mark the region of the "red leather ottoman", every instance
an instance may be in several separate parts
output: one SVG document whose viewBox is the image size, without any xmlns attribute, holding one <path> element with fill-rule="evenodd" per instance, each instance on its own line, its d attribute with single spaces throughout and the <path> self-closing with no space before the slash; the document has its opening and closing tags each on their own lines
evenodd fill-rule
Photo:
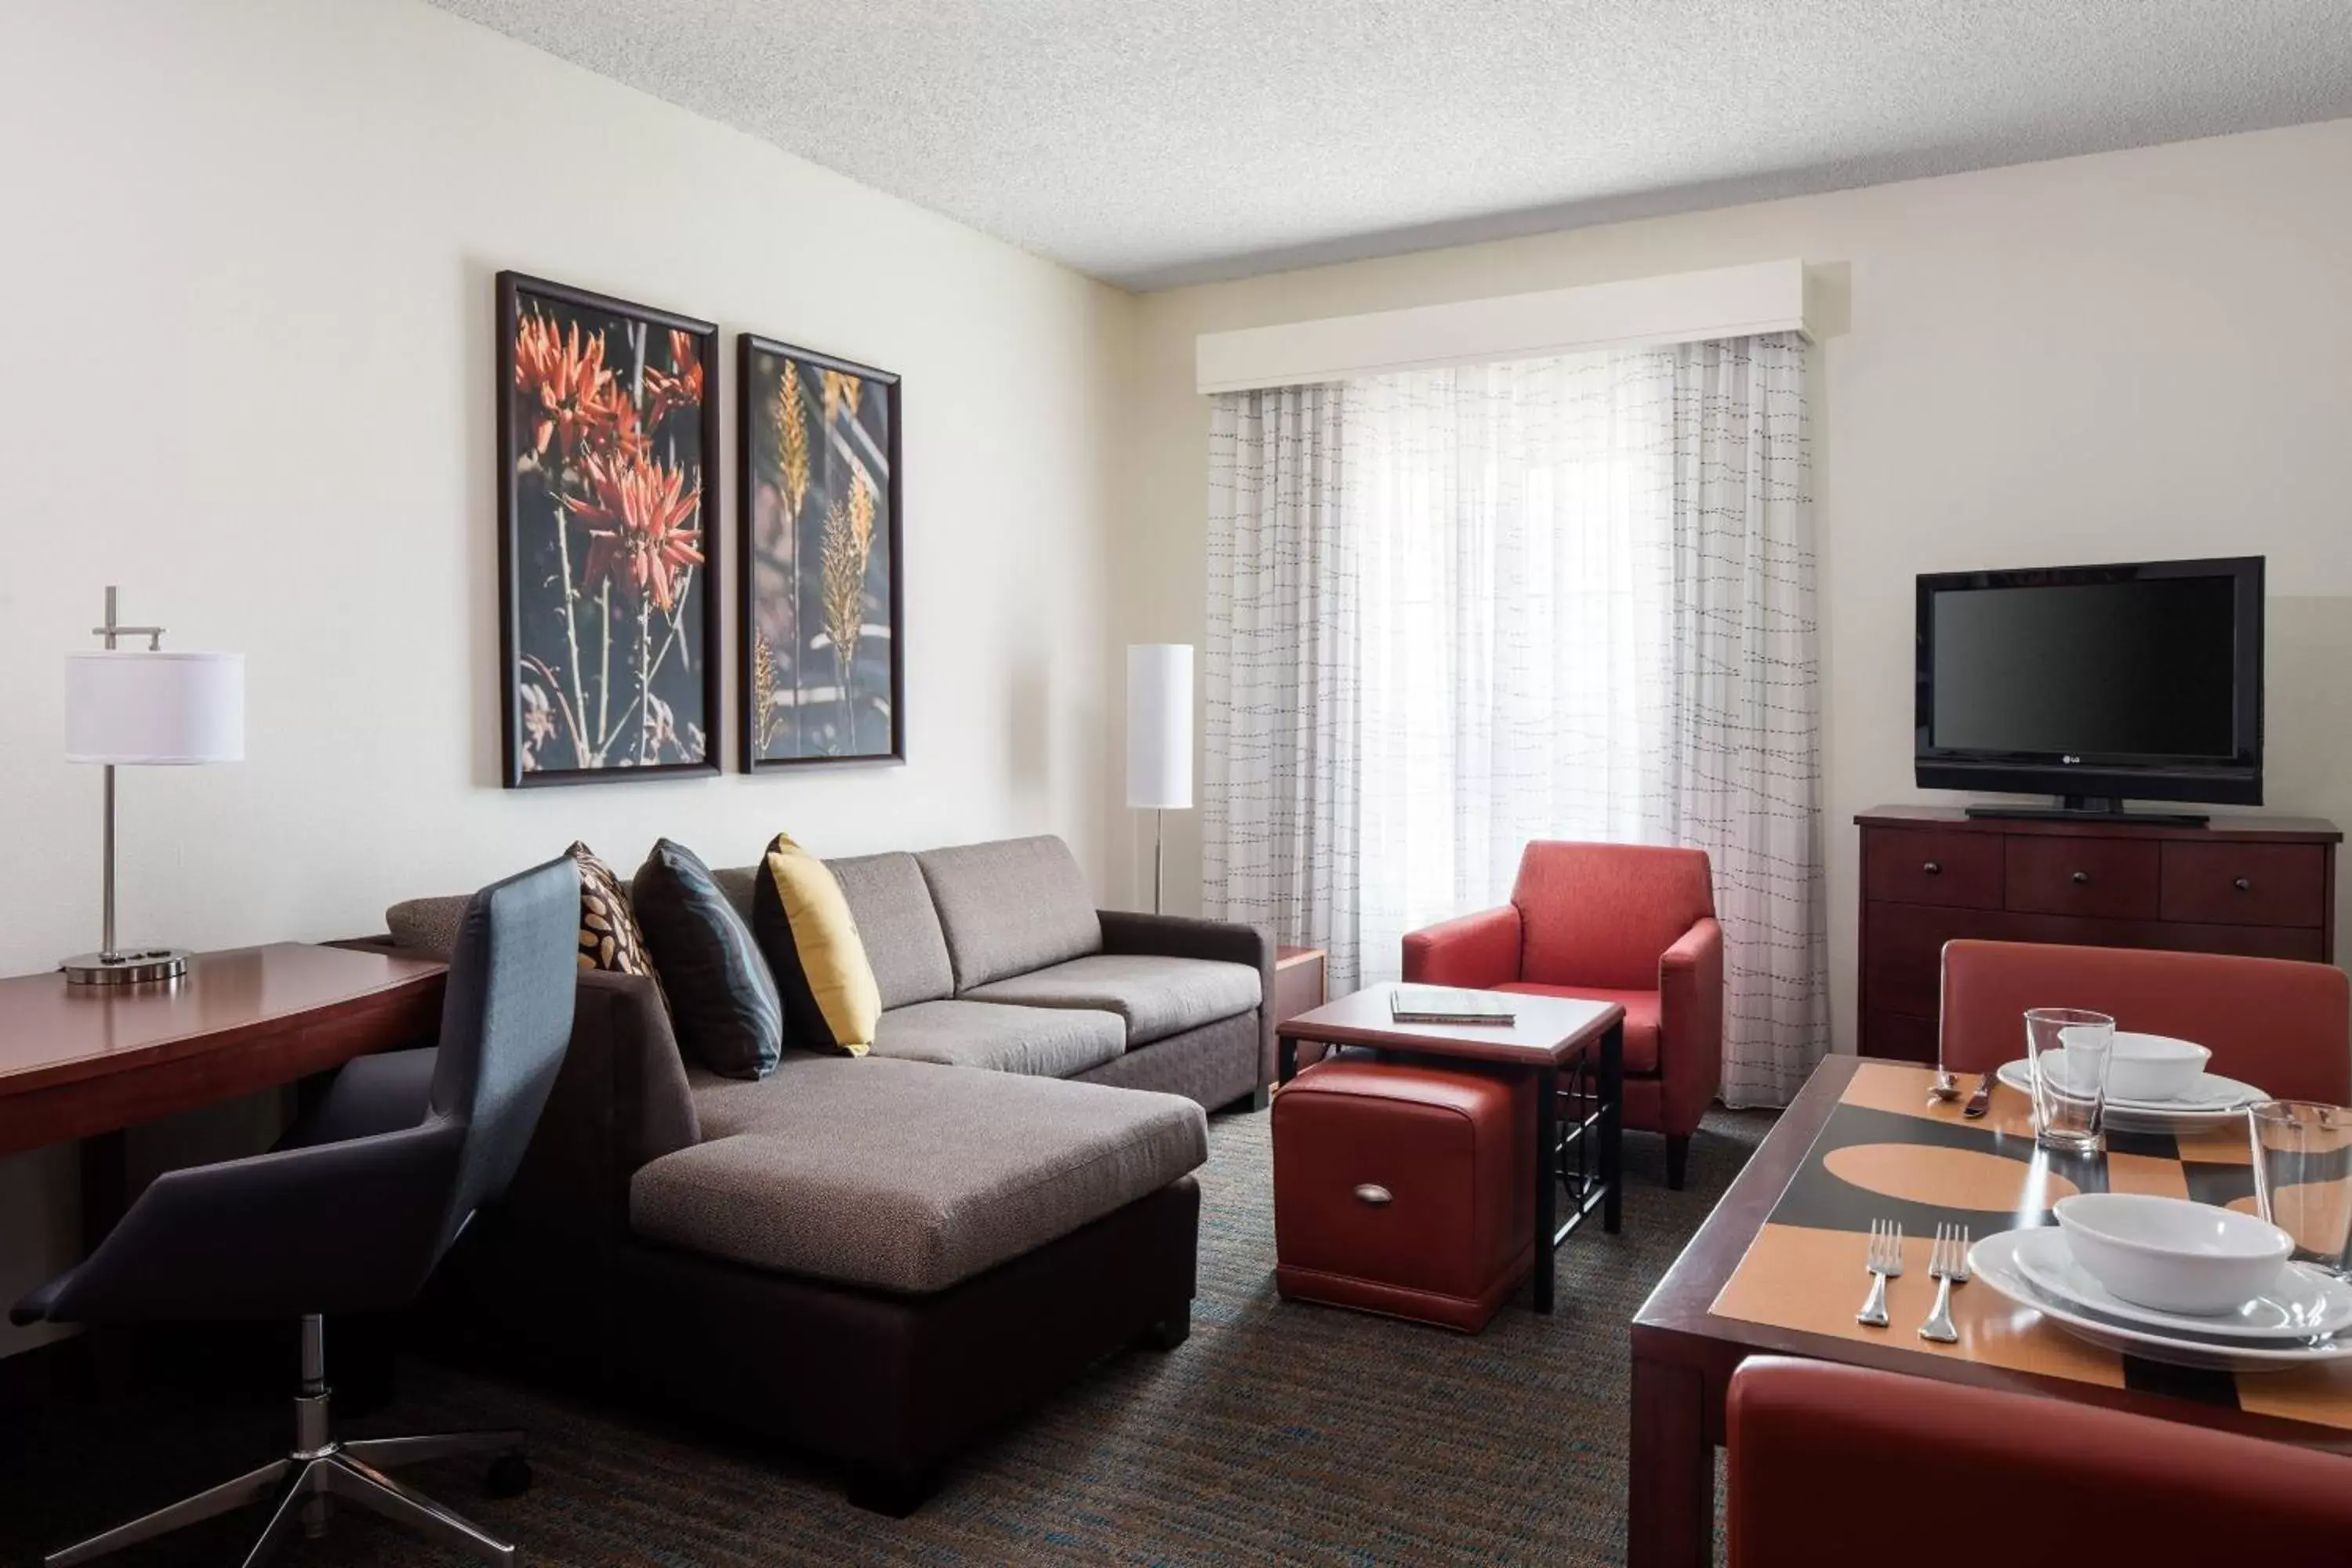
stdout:
<svg viewBox="0 0 2352 1568">
<path fill-rule="evenodd" d="M 1277 1091 L 1272 1110 L 1278 1289 L 1280 1296 L 1378 1312 L 1476 1332 L 1528 1271 L 1534 1249 L 1534 1089 L 1531 1079 L 1437 1068 L 1337 1058 L 1312 1065 Z"/>
</svg>

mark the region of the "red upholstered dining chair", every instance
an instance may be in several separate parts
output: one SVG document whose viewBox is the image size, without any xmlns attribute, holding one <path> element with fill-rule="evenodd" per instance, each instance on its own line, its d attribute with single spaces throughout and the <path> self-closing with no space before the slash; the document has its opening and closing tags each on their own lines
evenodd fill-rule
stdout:
<svg viewBox="0 0 2352 1568">
<path fill-rule="evenodd" d="M 1402 973 L 1407 982 L 1614 1001 L 1624 1006 L 1624 1126 L 1666 1135 L 1668 1186 L 1682 1188 L 1689 1140 L 1720 1084 L 1723 1001 L 1722 939 L 1714 907 L 1709 858 L 1699 849 L 1538 840 L 1526 847 L 1509 904 L 1431 926 L 1403 938 Z"/>
<path fill-rule="evenodd" d="M 1957 1073 L 1982 1073 L 2025 1056 L 2023 1011 L 2039 1005 L 2086 1008 L 2114 1016 L 2119 1028 L 2185 1038 L 2212 1050 L 2211 1070 L 2253 1084 L 2274 1097 L 2352 1104 L 2352 983 L 2334 965 L 2285 960 L 2163 951 L 1955 940 L 1947 943 L 1942 955 L 1941 1050 L 1944 1067 Z"/>
<path fill-rule="evenodd" d="M 2095 1406 L 1826 1363 L 1760 1356 L 1743 1363 L 1729 1381 L 1727 1411 L 1728 1563 L 1732 1568 L 1899 1562 L 1906 1568 L 2074 1568 L 2087 1563 L 2180 1564 L 2273 1560 L 2282 1563 L 2343 1562 L 2352 1533 L 2352 1459 L 2312 1449 Z M 1854 1482 L 1825 1489 L 1825 1477 Z"/>
</svg>

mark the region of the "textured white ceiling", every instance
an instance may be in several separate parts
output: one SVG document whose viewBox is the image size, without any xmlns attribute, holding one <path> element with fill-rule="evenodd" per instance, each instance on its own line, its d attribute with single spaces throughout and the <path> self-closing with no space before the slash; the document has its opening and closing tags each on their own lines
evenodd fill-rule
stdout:
<svg viewBox="0 0 2352 1568">
<path fill-rule="evenodd" d="M 1138 289 L 1623 217 L 2352 115 L 2352 0 L 434 0 L 434 4 L 1100 278 Z"/>
</svg>

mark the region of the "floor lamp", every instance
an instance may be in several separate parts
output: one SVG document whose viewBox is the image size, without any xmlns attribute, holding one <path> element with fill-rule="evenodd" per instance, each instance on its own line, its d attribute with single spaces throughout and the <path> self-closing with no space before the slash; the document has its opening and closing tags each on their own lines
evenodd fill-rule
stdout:
<svg viewBox="0 0 2352 1568">
<path fill-rule="evenodd" d="M 1161 912 L 1163 891 L 1163 852 L 1162 813 L 1168 809 L 1190 809 L 1192 805 L 1192 647 L 1188 645 L 1131 645 L 1128 651 L 1128 716 L 1127 801 L 1130 808 L 1154 811 L 1153 913 Z"/>
</svg>

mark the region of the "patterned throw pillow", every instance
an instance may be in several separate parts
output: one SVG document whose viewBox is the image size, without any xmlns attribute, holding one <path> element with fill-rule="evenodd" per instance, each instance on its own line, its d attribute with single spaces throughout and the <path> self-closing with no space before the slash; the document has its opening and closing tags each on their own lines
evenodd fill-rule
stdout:
<svg viewBox="0 0 2352 1568">
<path fill-rule="evenodd" d="M 578 866 L 581 886 L 581 907 L 578 963 L 581 968 L 635 975 L 650 974 L 653 969 L 645 953 L 642 935 L 626 893 L 611 868 L 583 842 L 574 842 L 567 852 Z"/>
</svg>

